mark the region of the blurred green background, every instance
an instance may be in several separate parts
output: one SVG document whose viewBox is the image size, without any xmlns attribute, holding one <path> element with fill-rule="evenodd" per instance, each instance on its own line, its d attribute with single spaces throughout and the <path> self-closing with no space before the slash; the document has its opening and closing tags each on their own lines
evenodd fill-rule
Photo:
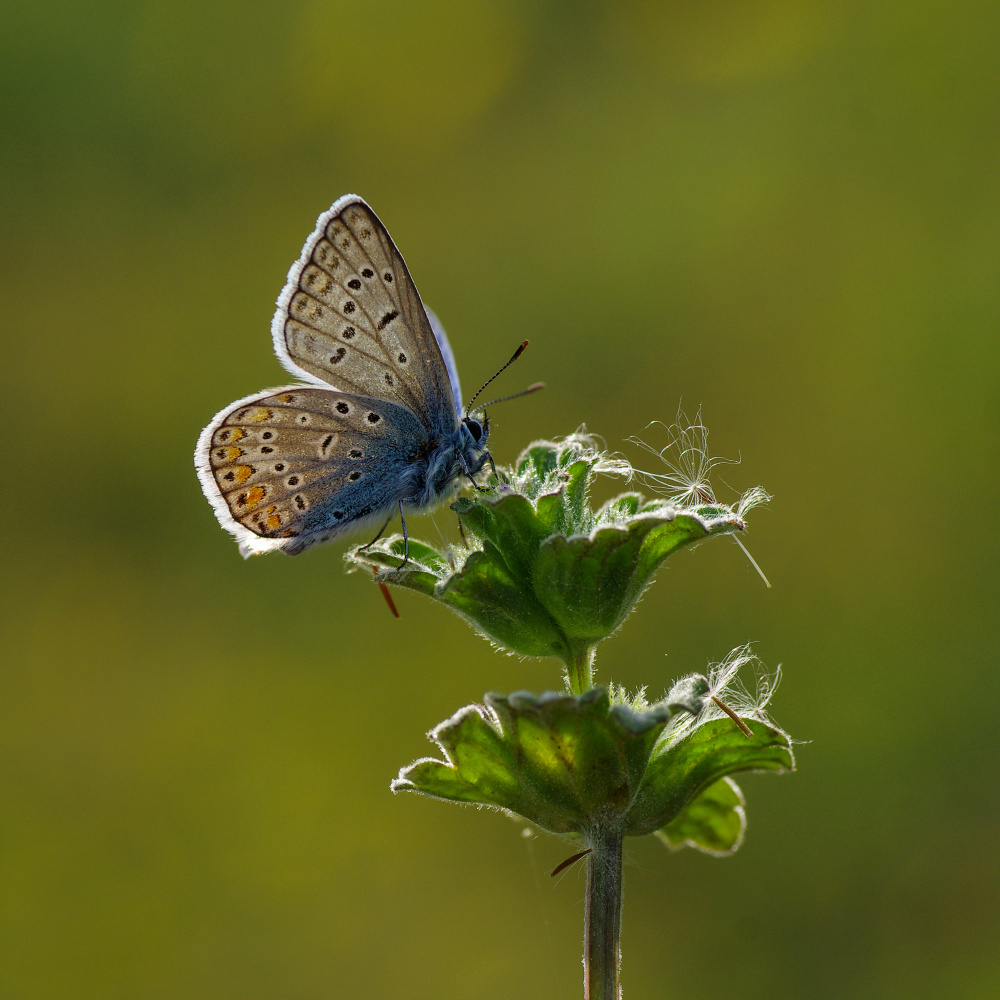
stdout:
<svg viewBox="0 0 1000 1000">
<path fill-rule="evenodd" d="M 499 816 L 388 793 L 397 767 L 431 751 L 423 732 L 487 690 L 556 687 L 558 664 L 502 658 L 443 608 L 402 592 L 395 622 L 370 582 L 342 574 L 341 545 L 244 562 L 201 496 L 190 458 L 199 429 L 229 400 L 286 380 L 269 346 L 273 302 L 317 215 L 345 191 L 362 193 L 388 225 L 426 301 L 443 317 L 468 390 L 494 371 L 523 337 L 533 342 L 501 389 L 545 379 L 548 391 L 493 411 L 494 456 L 508 462 L 530 439 L 588 427 L 634 458 L 623 439 L 702 403 L 714 453 L 743 459 L 720 474 L 735 490 L 762 483 L 776 499 L 753 515 L 747 542 L 775 585 L 769 592 L 727 539 L 675 555 L 619 637 L 601 648 L 598 676 L 658 691 L 746 641 L 785 675 L 773 713 L 803 745 L 794 777 L 747 776 L 748 840 L 734 859 L 668 853 L 652 838 L 627 844 L 623 979 L 627 997 L 1000 997 L 1000 844 L 997 529 L 964 518 L 998 496 L 1000 148 L 997 4 L 785 0 L 677 2 L 329 2 L 7 0 L 0 25 L 4 421 L 18 466 L 7 473 L 0 725 L 0 993 L 5 998 L 578 998 L 583 866 L 547 879 L 568 848 Z M 418 536 L 454 531 L 448 511 L 410 526 Z"/>
</svg>

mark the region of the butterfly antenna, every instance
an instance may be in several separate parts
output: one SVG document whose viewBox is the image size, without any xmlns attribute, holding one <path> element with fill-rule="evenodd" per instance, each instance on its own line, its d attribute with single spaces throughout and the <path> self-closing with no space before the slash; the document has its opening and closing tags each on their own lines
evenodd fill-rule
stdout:
<svg viewBox="0 0 1000 1000">
<path fill-rule="evenodd" d="M 496 399 L 490 401 L 481 405 L 480 409 L 484 410 L 489 407 L 498 403 L 521 397 L 542 389 L 546 387 L 545 383 L 539 382 L 533 384 L 525 389 L 510 395 Z"/>
<path fill-rule="evenodd" d="M 508 362 L 503 365 L 492 377 L 487 380 L 473 396 L 466 408 L 466 414 L 470 413 L 473 403 L 490 383 L 519 358 L 528 345 L 529 341 L 525 340 L 518 348 Z"/>
</svg>

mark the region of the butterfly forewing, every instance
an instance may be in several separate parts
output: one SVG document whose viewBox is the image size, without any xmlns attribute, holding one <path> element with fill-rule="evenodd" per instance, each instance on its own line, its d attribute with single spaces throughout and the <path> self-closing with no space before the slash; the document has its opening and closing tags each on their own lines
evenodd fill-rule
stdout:
<svg viewBox="0 0 1000 1000">
<path fill-rule="evenodd" d="M 209 472 L 232 519 L 260 539 L 286 540 L 265 546 L 296 552 L 335 535 L 384 510 L 401 493 L 411 461 L 427 443 L 426 433 L 412 414 L 391 402 L 306 386 L 294 386 L 249 397 L 218 416 L 205 432 Z M 253 552 L 258 548 L 244 536 L 244 547 Z"/>
<path fill-rule="evenodd" d="M 320 220 L 299 261 L 291 268 L 287 285 L 279 298 L 273 328 L 276 349 L 288 368 L 297 374 L 305 373 L 341 390 L 394 401 L 412 411 L 428 430 L 457 425 L 458 415 L 444 362 L 422 304 L 402 258 L 385 229 L 366 203 L 352 195 L 339 200 Z"/>
</svg>

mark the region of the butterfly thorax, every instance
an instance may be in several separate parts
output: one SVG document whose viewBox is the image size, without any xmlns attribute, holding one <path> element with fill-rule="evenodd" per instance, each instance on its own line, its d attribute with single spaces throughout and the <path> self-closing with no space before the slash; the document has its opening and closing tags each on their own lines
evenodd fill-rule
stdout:
<svg viewBox="0 0 1000 1000">
<path fill-rule="evenodd" d="M 414 484 L 418 489 L 419 494 L 406 500 L 419 508 L 434 505 L 459 490 L 467 472 L 474 477 L 488 461 L 486 442 L 488 432 L 479 421 L 467 417 L 454 431 L 430 442 L 418 466 L 423 465 L 425 472 Z"/>
</svg>

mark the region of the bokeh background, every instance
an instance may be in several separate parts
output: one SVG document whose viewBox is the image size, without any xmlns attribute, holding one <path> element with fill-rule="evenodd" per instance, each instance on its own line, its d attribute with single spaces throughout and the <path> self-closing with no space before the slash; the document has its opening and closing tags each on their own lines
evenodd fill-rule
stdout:
<svg viewBox="0 0 1000 1000">
<path fill-rule="evenodd" d="M 669 853 L 651 838 L 627 844 L 623 979 L 627 997 L 984 998 L 1000 996 L 1000 836 L 997 560 L 1000 166 L 997 4 L 782 0 L 625 3 L 270 0 L 7 0 L 0 23 L 3 400 L 7 443 L 0 718 L 0 993 L 6 998 L 578 998 L 583 866 L 549 880 L 567 846 L 496 815 L 388 793 L 398 767 L 430 751 L 424 731 L 485 691 L 556 687 L 557 663 L 503 658 L 442 608 L 403 592 L 396 622 L 369 581 L 342 574 L 341 545 L 244 562 L 201 496 L 190 458 L 199 429 L 229 400 L 285 380 L 267 334 L 274 300 L 318 213 L 345 191 L 362 193 L 381 215 L 451 337 L 467 390 L 492 373 L 523 337 L 533 342 L 501 389 L 545 379 L 548 391 L 493 411 L 493 454 L 507 462 L 531 439 L 589 427 L 616 449 L 651 421 L 702 405 L 714 453 L 743 459 L 720 472 L 719 492 L 763 484 L 775 499 L 753 515 L 747 541 L 775 585 L 768 591 L 728 539 L 675 555 L 620 636 L 600 650 L 600 677 L 659 690 L 747 641 L 785 676 L 773 712 L 802 745 L 794 777 L 748 776 L 749 837 L 733 859 Z M 447 510 L 410 527 L 434 540 L 455 530 Z"/>
</svg>

